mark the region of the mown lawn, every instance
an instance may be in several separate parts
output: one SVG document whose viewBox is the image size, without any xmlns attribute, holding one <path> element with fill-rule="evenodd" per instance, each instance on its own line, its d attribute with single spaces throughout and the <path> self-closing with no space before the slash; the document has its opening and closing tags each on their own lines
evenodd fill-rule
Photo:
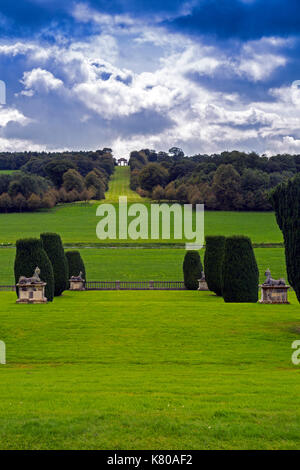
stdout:
<svg viewBox="0 0 300 470">
<path fill-rule="evenodd" d="M 51 210 L 32 213 L 22 213 L 0 214 L 0 244 L 7 243 L 15 243 L 19 237 L 36 237 L 43 231 L 48 231 L 60 233 L 64 243 L 111 245 L 127 244 L 134 245 L 142 245 L 162 243 L 167 244 L 171 243 L 175 244 L 184 243 L 184 240 L 174 240 L 171 229 L 171 240 L 109 240 L 98 240 L 96 233 L 96 227 L 101 218 L 96 216 L 98 204 L 77 204 L 58 206 Z M 226 236 L 237 234 L 248 235 L 254 243 L 283 243 L 282 235 L 277 225 L 274 214 L 270 212 L 266 213 L 222 212 L 207 212 L 205 214 L 205 235 L 222 234 Z M 150 203 L 145 203 L 147 208 L 150 208 Z M 118 211 L 117 204 L 115 206 L 118 217 Z"/>
<path fill-rule="evenodd" d="M 19 171 L 17 170 L 0 170 L 0 175 L 8 174 L 10 175 L 15 174 Z"/>
<path fill-rule="evenodd" d="M 292 305 L 282 306 L 227 304 L 209 293 L 187 292 L 94 292 L 74 293 L 68 292 L 52 304 L 30 306 L 16 305 L 14 293 L 0 293 L 0 339 L 5 341 L 7 346 L 7 366 L 0 366 L 0 449 L 298 449 L 300 445 L 300 392 L 299 369 L 291 363 L 291 343 L 300 337 L 299 306 L 292 295 Z"/>
<path fill-rule="evenodd" d="M 182 249 L 173 249 L 169 248 L 157 249 L 121 248 L 81 248 L 79 250 L 86 266 L 87 276 L 87 280 L 105 280 L 110 281 L 123 280 L 182 280 L 183 276 L 182 271 L 182 264 L 186 252 Z M 286 272 L 284 252 L 284 248 L 256 248 L 255 253 L 260 272 L 260 281 L 265 280 L 264 271 L 269 267 L 272 273 L 275 278 L 286 277 Z M 0 248 L 0 285 L 9 284 L 14 284 L 13 266 L 15 255 L 15 248 Z M 203 263 L 204 255 L 204 250 L 201 250 L 201 258 Z"/>
</svg>

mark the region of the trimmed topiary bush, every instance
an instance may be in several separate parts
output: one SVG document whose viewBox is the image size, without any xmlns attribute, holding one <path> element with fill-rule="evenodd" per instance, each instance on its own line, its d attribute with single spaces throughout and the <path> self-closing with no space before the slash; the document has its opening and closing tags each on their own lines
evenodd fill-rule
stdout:
<svg viewBox="0 0 300 470">
<path fill-rule="evenodd" d="M 248 237 L 238 236 L 227 237 L 225 244 L 225 251 L 223 260 L 222 275 L 222 294 L 225 302 L 241 302 L 256 303 L 258 299 L 259 270 L 258 269 L 251 241 Z"/>
<path fill-rule="evenodd" d="M 225 236 L 206 236 L 206 246 L 204 260 L 204 268 L 206 281 L 208 286 L 209 290 L 213 292 L 218 296 L 222 296 L 222 268 L 224 255 L 225 245 Z"/>
<path fill-rule="evenodd" d="M 198 280 L 200 279 L 202 275 L 203 267 L 201 261 L 200 254 L 196 251 L 187 251 L 184 259 L 183 268 L 184 279 L 185 287 L 189 290 L 197 290 L 199 286 Z"/>
<path fill-rule="evenodd" d="M 20 276 L 32 277 L 36 268 L 39 267 L 41 271 L 40 276 L 41 280 L 47 283 L 45 290 L 45 295 L 50 302 L 52 302 L 54 294 L 54 276 L 51 262 L 44 249 L 40 240 L 36 239 L 22 239 L 17 241 L 16 246 L 16 255 L 14 269 L 16 285 L 18 283 Z"/>
<path fill-rule="evenodd" d="M 61 239 L 59 235 L 55 233 L 44 233 L 40 235 L 43 247 L 47 254 L 52 264 L 54 276 L 54 296 L 59 296 L 68 288 L 69 274 L 68 263 L 64 251 L 63 245 Z"/>
<path fill-rule="evenodd" d="M 271 201 L 275 210 L 278 225 L 283 234 L 285 249 L 286 265 L 289 282 L 294 289 L 300 303 L 300 175 L 297 176 L 286 183 L 284 183 L 276 187 L 271 194 Z"/>
<path fill-rule="evenodd" d="M 69 275 L 70 279 L 73 276 L 78 276 L 80 272 L 80 270 L 83 274 L 83 277 L 86 281 L 86 272 L 84 263 L 80 254 L 79 251 L 68 251 L 67 253 L 66 251 L 66 256 L 68 263 L 69 271 Z"/>
</svg>

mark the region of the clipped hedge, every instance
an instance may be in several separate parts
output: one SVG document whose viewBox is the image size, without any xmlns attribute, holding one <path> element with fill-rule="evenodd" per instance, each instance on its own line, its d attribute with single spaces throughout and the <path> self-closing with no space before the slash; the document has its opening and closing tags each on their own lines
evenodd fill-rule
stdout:
<svg viewBox="0 0 300 470">
<path fill-rule="evenodd" d="M 186 289 L 191 290 L 197 290 L 199 286 L 198 280 L 200 279 L 202 275 L 203 267 L 201 261 L 200 254 L 196 251 L 187 251 L 184 260 L 183 266 L 184 282 Z"/>
<path fill-rule="evenodd" d="M 286 265 L 289 282 L 294 289 L 298 300 L 300 303 L 300 175 L 298 175 L 289 181 L 278 186 L 273 191 L 271 195 L 271 199 L 276 215 L 278 225 L 283 234 L 285 249 Z"/>
<path fill-rule="evenodd" d="M 43 233 L 40 235 L 43 247 L 47 254 L 52 264 L 54 276 L 54 296 L 60 296 L 68 287 L 69 274 L 68 263 L 64 251 L 63 245 L 61 239 L 59 235 L 55 233 Z"/>
<path fill-rule="evenodd" d="M 222 269 L 225 247 L 225 240 L 226 240 L 224 236 L 206 236 L 206 246 L 204 260 L 204 268 L 206 281 L 208 286 L 209 290 L 213 292 L 218 296 L 222 296 Z"/>
<path fill-rule="evenodd" d="M 86 281 L 86 273 L 85 266 L 79 251 L 66 251 L 66 256 L 68 264 L 69 271 L 69 275 L 70 279 L 73 276 L 78 276 L 81 271 L 83 273 L 83 277 Z"/>
<path fill-rule="evenodd" d="M 225 302 L 241 302 L 256 303 L 258 299 L 259 270 L 256 261 L 254 252 L 251 241 L 248 237 L 238 236 L 227 237 L 225 244 L 225 250 L 222 271 L 222 294 Z"/>
<path fill-rule="evenodd" d="M 17 241 L 16 246 L 16 254 L 14 267 L 15 279 L 16 284 L 17 284 L 21 276 L 32 277 L 36 268 L 39 267 L 41 271 L 40 276 L 41 280 L 47 283 L 45 290 L 45 295 L 50 302 L 52 302 L 54 295 L 54 277 L 53 268 L 48 256 L 44 249 L 40 240 L 36 239 L 22 239 Z"/>
</svg>

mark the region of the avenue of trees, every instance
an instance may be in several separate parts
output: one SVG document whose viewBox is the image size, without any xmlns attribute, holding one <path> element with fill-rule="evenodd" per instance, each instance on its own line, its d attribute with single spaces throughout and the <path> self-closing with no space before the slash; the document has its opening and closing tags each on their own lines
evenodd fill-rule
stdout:
<svg viewBox="0 0 300 470">
<path fill-rule="evenodd" d="M 37 153 L 28 153 L 0 154 L 0 170 L 15 170 L 8 174 L 0 174 L 0 212 L 14 212 L 33 211 L 43 208 L 52 208 L 58 203 L 65 203 L 79 201 L 87 201 L 93 199 L 100 200 L 105 198 L 105 192 L 108 187 L 109 179 L 114 171 L 115 163 L 109 148 L 93 152 Z"/>
<path fill-rule="evenodd" d="M 300 155 L 277 155 L 269 158 L 253 153 L 246 153 L 235 151 L 211 155 L 197 155 L 190 157 L 186 157 L 181 149 L 173 148 L 168 153 L 145 149 L 131 153 L 129 163 L 131 170 L 131 188 L 140 194 L 158 201 L 164 200 L 195 204 L 204 203 L 207 210 L 229 210 L 264 211 L 273 210 L 269 195 L 271 190 L 279 184 L 286 182 L 300 171 Z"/>
</svg>

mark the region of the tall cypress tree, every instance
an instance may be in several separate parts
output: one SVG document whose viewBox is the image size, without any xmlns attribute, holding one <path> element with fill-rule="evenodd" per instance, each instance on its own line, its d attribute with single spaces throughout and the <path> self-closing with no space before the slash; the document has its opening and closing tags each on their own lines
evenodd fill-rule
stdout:
<svg viewBox="0 0 300 470">
<path fill-rule="evenodd" d="M 54 291 L 54 277 L 52 265 L 44 249 L 40 240 L 36 239 L 22 239 L 17 241 L 16 246 L 16 255 L 14 267 L 15 277 L 15 282 L 17 284 L 21 276 L 32 277 L 36 267 L 39 267 L 41 271 L 40 276 L 41 280 L 47 283 L 45 290 L 45 295 L 49 301 L 53 301 Z"/>
<path fill-rule="evenodd" d="M 288 277 L 289 282 L 295 291 L 299 302 L 300 302 L 300 175 L 298 175 L 289 181 L 278 186 L 271 192 L 271 199 L 276 215 L 278 225 L 283 234 L 285 249 L 286 264 Z"/>
<path fill-rule="evenodd" d="M 191 290 L 197 290 L 199 286 L 199 282 L 198 281 L 201 277 L 203 268 L 202 265 L 200 255 L 197 251 L 187 251 L 185 256 L 183 265 L 184 281 L 186 289 Z"/>
<path fill-rule="evenodd" d="M 54 277 L 54 296 L 59 296 L 68 288 L 69 272 L 68 267 L 68 263 L 64 251 L 63 245 L 61 239 L 59 235 L 55 233 L 44 233 L 40 236 L 44 248 L 51 262 L 53 267 Z"/>
<path fill-rule="evenodd" d="M 258 299 L 259 270 L 258 269 L 251 241 L 248 237 L 237 236 L 227 237 L 225 244 L 225 250 L 222 271 L 222 294 L 225 302 L 241 302 L 256 303 Z"/>
<path fill-rule="evenodd" d="M 206 281 L 208 286 L 209 290 L 213 292 L 218 296 L 222 296 L 222 267 L 224 255 L 225 245 L 225 236 L 206 236 L 206 246 L 204 260 L 204 268 Z"/>
</svg>

